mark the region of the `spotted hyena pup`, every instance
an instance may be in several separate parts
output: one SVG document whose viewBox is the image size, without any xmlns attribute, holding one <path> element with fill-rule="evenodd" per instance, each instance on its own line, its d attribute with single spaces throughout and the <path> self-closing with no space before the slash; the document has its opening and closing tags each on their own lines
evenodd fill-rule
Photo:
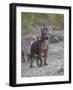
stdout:
<svg viewBox="0 0 73 90">
<path fill-rule="evenodd" d="M 44 65 L 48 65 L 47 60 L 48 46 L 49 41 L 48 43 L 49 36 L 52 30 L 51 26 L 47 27 L 45 26 L 40 29 L 41 31 L 41 39 L 36 41 L 32 43 L 30 51 L 30 66 L 32 69 L 33 65 L 33 59 L 36 54 L 37 58 L 37 66 L 40 66 L 38 67 L 42 66 L 42 57 L 44 57 Z"/>
</svg>

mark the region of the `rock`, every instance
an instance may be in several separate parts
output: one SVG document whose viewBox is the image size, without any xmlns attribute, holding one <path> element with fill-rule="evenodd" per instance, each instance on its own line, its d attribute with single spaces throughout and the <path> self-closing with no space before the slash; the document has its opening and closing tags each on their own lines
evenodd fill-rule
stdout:
<svg viewBox="0 0 73 90">
<path fill-rule="evenodd" d="M 50 38 L 50 42 L 51 44 L 56 43 L 58 43 L 64 40 L 63 36 L 59 35 L 51 35 Z"/>
</svg>

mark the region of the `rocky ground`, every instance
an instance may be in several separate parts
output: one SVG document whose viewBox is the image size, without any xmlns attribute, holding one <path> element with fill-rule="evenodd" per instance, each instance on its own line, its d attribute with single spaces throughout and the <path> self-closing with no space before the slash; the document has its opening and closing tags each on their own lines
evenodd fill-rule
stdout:
<svg viewBox="0 0 73 90">
<path fill-rule="evenodd" d="M 52 34 L 51 34 L 49 42 L 50 42 L 49 45 L 48 55 L 47 58 L 48 65 L 46 66 L 43 65 L 42 67 L 37 67 L 37 64 L 35 59 L 33 63 L 33 68 L 30 68 L 30 63 L 31 62 L 27 61 L 27 56 L 26 55 L 28 51 L 27 52 L 27 48 L 25 51 L 25 47 L 23 47 L 24 46 L 27 46 L 25 44 L 27 43 L 24 41 L 24 43 L 22 43 L 22 44 L 22 49 L 25 53 L 25 58 L 26 56 L 25 60 L 26 59 L 24 63 L 22 59 L 21 66 L 21 77 L 28 77 L 43 76 L 57 76 L 64 75 L 64 35 L 63 31 L 54 31 L 56 32 L 52 32 Z M 25 39 L 25 36 L 22 37 L 22 38 L 22 40 L 26 40 Z"/>
</svg>

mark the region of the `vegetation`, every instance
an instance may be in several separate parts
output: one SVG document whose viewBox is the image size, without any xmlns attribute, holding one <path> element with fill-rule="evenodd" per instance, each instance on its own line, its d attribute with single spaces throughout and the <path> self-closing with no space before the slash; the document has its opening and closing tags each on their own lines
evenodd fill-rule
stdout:
<svg viewBox="0 0 73 90">
<path fill-rule="evenodd" d="M 64 15 L 62 14 L 51 14 L 37 13 L 26 13 L 22 12 L 21 15 L 21 26 L 22 32 L 23 32 L 27 33 L 32 31 L 32 27 L 35 27 L 37 25 L 42 25 L 47 24 L 48 25 L 57 26 L 61 28 L 65 27 L 64 26 Z"/>
</svg>

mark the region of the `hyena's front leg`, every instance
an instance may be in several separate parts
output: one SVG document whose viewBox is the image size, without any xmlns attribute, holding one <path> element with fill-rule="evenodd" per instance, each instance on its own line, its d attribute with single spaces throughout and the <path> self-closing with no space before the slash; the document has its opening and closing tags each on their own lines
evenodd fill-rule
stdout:
<svg viewBox="0 0 73 90">
<path fill-rule="evenodd" d="M 41 67 L 42 65 L 42 60 L 41 55 L 38 55 L 37 58 L 37 66 Z"/>
<path fill-rule="evenodd" d="M 47 60 L 47 54 L 45 52 L 44 61 L 44 65 L 48 65 Z"/>
<path fill-rule="evenodd" d="M 41 67 L 42 65 L 42 57 L 43 56 L 39 55 L 40 65 Z"/>
<path fill-rule="evenodd" d="M 39 56 L 37 56 L 37 66 L 39 66 Z"/>
</svg>

